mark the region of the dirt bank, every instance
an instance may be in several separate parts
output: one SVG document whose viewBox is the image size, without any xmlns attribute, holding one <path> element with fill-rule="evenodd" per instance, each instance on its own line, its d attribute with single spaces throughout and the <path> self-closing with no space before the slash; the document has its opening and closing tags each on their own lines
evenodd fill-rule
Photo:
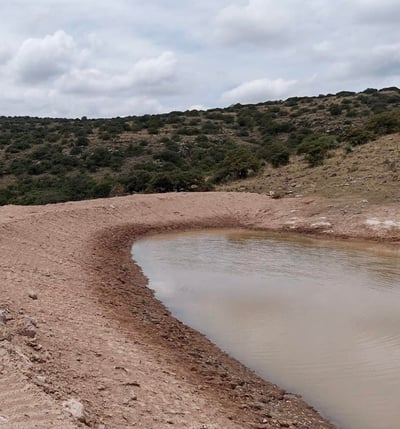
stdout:
<svg viewBox="0 0 400 429">
<path fill-rule="evenodd" d="M 400 241 L 400 213 L 398 205 L 375 206 L 357 199 L 342 201 L 307 199 L 274 200 L 266 196 L 250 194 L 201 193 L 136 196 L 38 207 L 4 207 L 0 208 L 0 397 L 0 428 L 68 428 L 87 426 L 97 428 L 256 428 L 328 428 L 333 427 L 298 398 L 261 379 L 213 346 L 206 338 L 175 320 L 146 287 L 146 280 L 130 258 L 130 248 L 134 239 L 146 234 L 175 229 L 233 226 L 280 231 L 304 232 L 334 237 Z"/>
</svg>

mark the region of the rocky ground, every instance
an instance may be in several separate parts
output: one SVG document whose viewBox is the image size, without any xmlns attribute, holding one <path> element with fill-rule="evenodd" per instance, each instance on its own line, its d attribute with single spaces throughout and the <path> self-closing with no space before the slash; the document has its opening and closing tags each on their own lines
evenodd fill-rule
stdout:
<svg viewBox="0 0 400 429">
<path fill-rule="evenodd" d="M 144 235 L 169 230 L 220 227 L 239 227 L 280 231 L 292 231 L 336 238 L 400 242 L 400 204 L 374 205 L 363 199 L 330 200 L 305 198 L 275 200 L 266 195 L 225 193 L 145 195 L 35 207 L 0 207 L 0 428 L 65 428 L 90 427 L 99 429 L 112 428 L 186 428 L 199 429 L 230 428 L 329 428 L 333 427 L 299 398 L 260 378 L 214 346 L 203 336 L 174 319 L 146 286 L 146 279 L 129 257 L 132 241 Z"/>
</svg>

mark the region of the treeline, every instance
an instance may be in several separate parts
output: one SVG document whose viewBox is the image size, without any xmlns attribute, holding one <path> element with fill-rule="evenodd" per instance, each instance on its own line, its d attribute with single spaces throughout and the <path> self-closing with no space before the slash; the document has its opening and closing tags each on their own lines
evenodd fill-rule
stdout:
<svg viewBox="0 0 400 429">
<path fill-rule="evenodd" d="M 219 183 L 244 178 L 257 173 L 262 166 L 268 163 L 275 167 L 283 166 L 300 157 L 311 167 L 321 164 L 332 149 L 343 147 L 345 152 L 351 152 L 356 145 L 367 143 L 381 135 L 400 131 L 400 90 L 392 86 L 381 90 L 369 89 L 357 94 L 345 91 L 339 93 L 315 97 L 293 97 L 283 101 L 262 103 L 255 105 L 235 105 L 228 108 L 205 111 L 172 112 L 168 114 L 106 119 L 63 119 L 16 117 L 0 117 L 0 204 L 41 204 L 149 192 L 208 191 Z"/>
</svg>

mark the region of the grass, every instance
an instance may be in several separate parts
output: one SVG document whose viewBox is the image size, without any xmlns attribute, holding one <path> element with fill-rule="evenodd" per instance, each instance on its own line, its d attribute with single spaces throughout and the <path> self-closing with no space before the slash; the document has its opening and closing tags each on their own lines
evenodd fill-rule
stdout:
<svg viewBox="0 0 400 429">
<path fill-rule="evenodd" d="M 219 187 L 218 190 L 233 191 L 242 191 L 264 193 L 273 193 L 278 196 L 284 197 L 309 196 L 321 196 L 330 198 L 349 197 L 356 197 L 377 203 L 400 201 L 400 134 L 385 136 L 361 146 L 355 147 L 353 151 L 348 153 L 342 148 L 334 150 L 322 165 L 312 168 L 300 157 L 294 157 L 289 165 L 275 169 L 270 166 L 264 167 L 258 176 L 240 181 L 236 181 Z"/>
</svg>

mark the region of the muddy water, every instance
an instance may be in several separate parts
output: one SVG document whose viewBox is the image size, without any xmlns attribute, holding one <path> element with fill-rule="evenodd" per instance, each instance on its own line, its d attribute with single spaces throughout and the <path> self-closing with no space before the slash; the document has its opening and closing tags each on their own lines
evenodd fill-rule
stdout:
<svg viewBox="0 0 400 429">
<path fill-rule="evenodd" d="M 176 317 L 205 334 L 215 343 L 265 378 L 300 395 L 339 427 L 350 429 L 400 429 L 400 254 L 398 249 L 372 245 L 340 245 L 336 243 L 239 231 L 215 231 L 158 236 L 138 242 L 132 247 L 133 256 L 150 280 L 150 286 Z"/>
</svg>

